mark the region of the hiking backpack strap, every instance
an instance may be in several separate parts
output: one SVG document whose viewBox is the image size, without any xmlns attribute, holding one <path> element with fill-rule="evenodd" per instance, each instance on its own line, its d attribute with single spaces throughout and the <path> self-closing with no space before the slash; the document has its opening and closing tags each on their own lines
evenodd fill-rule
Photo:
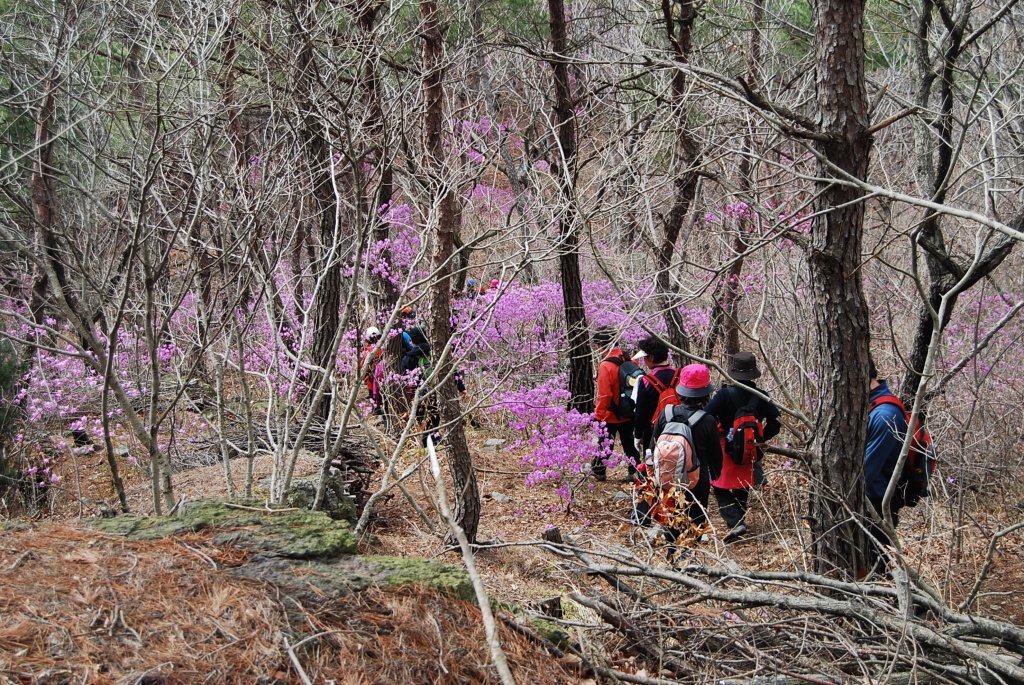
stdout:
<svg viewBox="0 0 1024 685">
<path fill-rule="evenodd" d="M 703 409 L 698 409 L 689 414 L 691 415 L 684 420 L 692 429 L 700 419 L 706 414 Z M 675 411 L 678 409 L 686 409 L 680 405 L 670 405 L 665 408 L 664 415 L 666 425 L 674 421 L 675 419 Z"/>
<path fill-rule="evenodd" d="M 658 390 L 659 394 L 666 391 L 671 387 L 678 385 L 679 381 L 680 370 L 676 369 L 674 372 L 669 384 L 667 385 L 660 380 L 655 374 L 644 374 L 644 376 L 653 387 Z"/>
<path fill-rule="evenodd" d="M 869 402 L 869 412 L 872 411 L 879 406 L 883 404 L 891 404 L 897 406 L 906 416 L 908 413 L 904 404 L 895 395 L 880 395 Z"/>
</svg>

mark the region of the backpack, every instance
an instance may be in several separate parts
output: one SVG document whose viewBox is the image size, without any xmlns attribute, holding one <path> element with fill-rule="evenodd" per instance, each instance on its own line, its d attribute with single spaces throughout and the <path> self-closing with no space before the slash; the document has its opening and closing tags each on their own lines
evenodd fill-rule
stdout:
<svg viewBox="0 0 1024 685">
<path fill-rule="evenodd" d="M 922 497 L 929 497 L 928 478 L 936 470 L 937 463 L 931 436 L 919 418 L 916 423 L 908 455 L 897 484 L 897 501 L 901 500 L 904 506 L 915 507 Z M 908 428 L 910 428 L 911 413 L 907 411 L 903 403 L 894 395 L 882 395 L 869 402 L 869 413 L 882 404 L 891 404 L 897 406 L 905 415 Z"/>
<path fill-rule="evenodd" d="M 696 410 L 688 418 L 681 420 L 675 416 L 676 407 L 670 406 L 664 409 L 666 423 L 663 431 L 656 441 L 653 454 L 655 482 L 663 488 L 675 483 L 692 490 L 698 484 L 700 476 L 700 462 L 694 450 L 692 428 L 706 413 L 702 410 Z"/>
<path fill-rule="evenodd" d="M 633 361 L 620 357 L 608 357 L 602 361 L 614 363 L 618 368 L 618 375 L 620 391 L 618 401 L 612 403 L 612 410 L 620 419 L 632 419 L 635 411 L 635 402 L 633 398 L 633 390 L 640 377 L 645 373 Z"/>
<path fill-rule="evenodd" d="M 653 374 L 645 374 L 646 378 L 659 393 L 657 405 L 653 414 L 651 424 L 653 428 L 659 417 L 666 408 L 680 404 L 680 399 L 675 389 L 680 381 L 680 370 L 676 369 L 669 384 L 666 385 Z"/>
<path fill-rule="evenodd" d="M 737 410 L 735 418 L 724 443 L 725 451 L 734 464 L 742 466 L 751 465 L 760 460 L 761 454 L 757 445 L 764 442 L 763 427 L 755 412 L 759 398 L 750 394 L 749 401 Z"/>
</svg>

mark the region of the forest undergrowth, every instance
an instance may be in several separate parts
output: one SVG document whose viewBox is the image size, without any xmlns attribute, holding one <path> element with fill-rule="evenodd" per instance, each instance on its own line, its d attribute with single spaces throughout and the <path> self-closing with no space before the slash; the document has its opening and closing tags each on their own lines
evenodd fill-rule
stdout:
<svg viewBox="0 0 1024 685">
<path fill-rule="evenodd" d="M 635 682 L 699 682 L 792 674 L 829 683 L 856 664 L 868 674 L 885 666 L 905 676 L 921 665 L 898 648 L 863 646 L 884 640 L 884 627 L 873 634 L 839 609 L 762 606 L 741 593 L 767 591 L 798 598 L 812 586 L 809 528 L 801 518 L 807 479 L 798 462 L 771 454 L 766 460 L 767 485 L 753 493 L 749 534 L 736 543 L 724 544 L 724 528 L 711 502 L 715 536 L 692 549 L 675 569 L 667 563 L 662 539 L 632 525 L 624 464 L 611 469 L 606 483 L 579 476 L 570 503 L 551 484 L 527 485 L 523 449 L 487 448 L 485 442 L 507 435 L 497 414 L 482 415 L 468 434 L 483 500 L 477 564 L 491 597 L 560 621 L 576 652 L 554 646 L 526 628 L 503 624 L 502 641 L 522 682 L 585 682 L 592 678 L 628 676 Z M 295 619 L 267 588 L 205 572 L 207 564 L 228 568 L 241 562 L 238 551 L 216 547 L 201 533 L 178 540 L 126 544 L 82 529 L 77 498 L 95 502 L 111 497 L 102 461 L 65 462 L 51 521 L 36 528 L 2 534 L 0 566 L 17 592 L 5 592 L 5 615 L 29 617 L 4 624 L 0 648 L 9 682 L 39 682 L 41 672 L 61 683 L 89 663 L 94 682 L 189 682 L 187 673 L 201 673 L 212 682 L 303 682 L 288 662 L 279 631 Z M 477 608 L 414 590 L 379 590 L 360 599 L 323 597 L 317 607 L 304 607 L 306 624 L 329 636 L 301 661 L 330 682 L 492 682 Z M 991 536 L 1020 520 L 1019 493 L 1008 488 L 971 493 L 966 505 L 940 486 L 933 497 L 902 513 L 899 531 L 907 564 L 953 609 L 973 597 L 968 613 L 1020 626 L 1024 621 L 1019 589 L 1024 579 L 1024 536 L 1019 529 L 1000 538 L 990 553 Z M 445 547 L 429 470 L 424 468 L 405 485 L 426 519 L 397 491 L 377 508 L 363 549 L 366 553 L 436 558 L 459 564 L 458 556 Z M 177 473 L 180 495 L 187 500 L 226 496 L 222 466 L 214 465 Z M 396 643 L 365 648 L 367 625 L 397 635 L 406 656 L 395 660 Z M 145 513 L 148 485 L 139 473 L 128 485 L 129 502 Z M 19 671 L 17 655 L 43 643 L 50 660 Z M 678 569 L 690 579 L 740 596 L 714 598 L 671 577 Z M 190 646 L 185 659 L 172 638 L 162 650 L 142 649 L 157 633 L 174 634 Z M 423 458 L 424 449 L 407 448 L 398 470 Z M 306 454 L 297 467 L 297 476 L 316 472 L 317 461 Z M 272 466 L 258 459 L 254 471 L 258 481 Z M 922 623 L 938 628 L 946 623 L 928 614 Z M 436 623 L 445 636 L 443 648 L 429 626 Z M 875 598 L 884 606 L 900 604 L 896 596 Z M 879 593 L 896 585 L 878 578 Z M 557 528 L 564 545 L 548 543 Z M 459 667 L 446 670 L 446 657 Z"/>
</svg>

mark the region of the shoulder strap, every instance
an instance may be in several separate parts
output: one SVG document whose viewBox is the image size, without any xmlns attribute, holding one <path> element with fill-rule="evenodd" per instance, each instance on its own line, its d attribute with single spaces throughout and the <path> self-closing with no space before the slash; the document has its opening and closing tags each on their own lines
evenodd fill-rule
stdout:
<svg viewBox="0 0 1024 685">
<path fill-rule="evenodd" d="M 870 401 L 869 408 L 869 412 L 872 411 L 882 404 L 891 404 L 899 407 L 904 414 L 908 413 L 903 403 L 894 395 L 881 395 Z"/>
<path fill-rule="evenodd" d="M 747 400 L 744 404 L 738 407 L 734 419 L 738 416 L 749 415 L 753 415 L 760 420 L 756 413 L 760 398 L 746 391 Z M 735 386 L 739 391 L 739 386 Z"/>
<path fill-rule="evenodd" d="M 619 368 L 626 361 L 624 358 L 611 356 L 602 360 L 602 362 L 610 362 L 614 364 Z"/>
<path fill-rule="evenodd" d="M 687 419 L 687 423 L 689 424 L 691 428 L 706 414 L 702 409 L 698 409 Z"/>
<path fill-rule="evenodd" d="M 679 370 L 676 369 L 673 374 L 670 385 L 666 385 L 653 373 L 643 375 L 660 393 L 665 391 L 670 387 L 674 387 L 678 385 L 679 381 Z"/>
</svg>

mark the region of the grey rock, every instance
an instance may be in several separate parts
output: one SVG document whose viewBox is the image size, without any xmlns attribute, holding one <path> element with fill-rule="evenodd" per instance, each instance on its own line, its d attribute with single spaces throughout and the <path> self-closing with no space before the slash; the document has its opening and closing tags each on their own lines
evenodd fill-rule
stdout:
<svg viewBox="0 0 1024 685">
<path fill-rule="evenodd" d="M 492 499 L 498 502 L 503 503 L 508 503 L 512 502 L 512 499 L 503 494 L 496 492 L 491 494 Z"/>
<path fill-rule="evenodd" d="M 485 441 L 483 445 L 483 451 L 498 451 L 498 448 L 505 444 L 508 440 L 495 438 L 492 438 Z"/>
</svg>

